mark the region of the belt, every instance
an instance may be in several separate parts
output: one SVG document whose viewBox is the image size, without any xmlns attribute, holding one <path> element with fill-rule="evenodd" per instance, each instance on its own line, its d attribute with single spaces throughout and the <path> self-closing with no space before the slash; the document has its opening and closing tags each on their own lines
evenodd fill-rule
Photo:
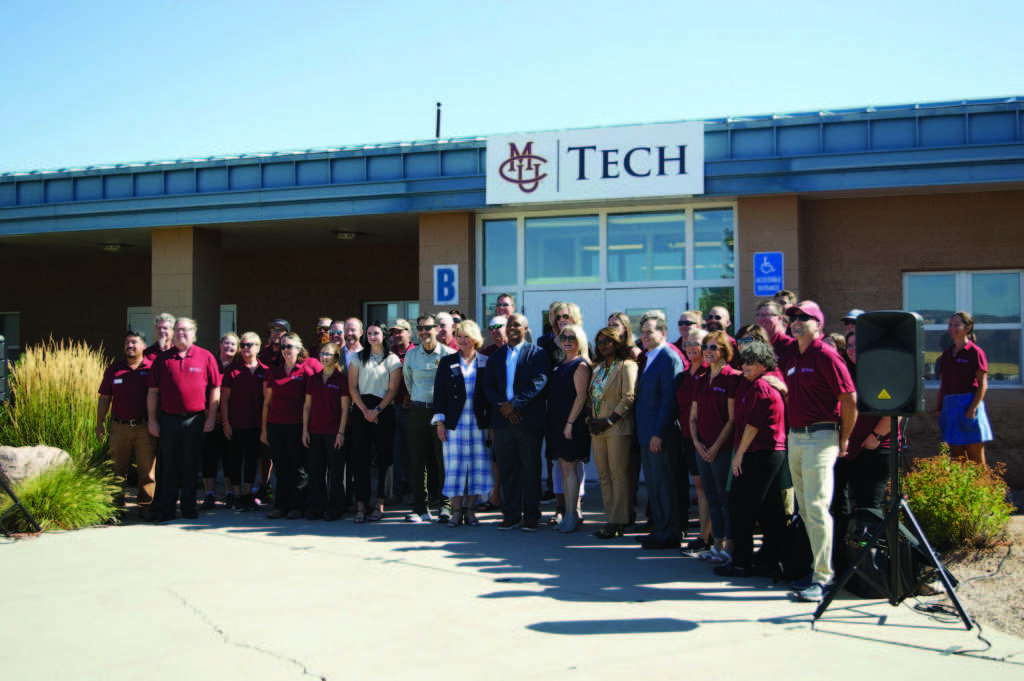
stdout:
<svg viewBox="0 0 1024 681">
<path fill-rule="evenodd" d="M 411 400 L 411 406 L 423 408 L 428 409 L 433 409 L 433 405 L 429 402 Z"/>
<path fill-rule="evenodd" d="M 839 423 L 829 422 L 823 422 L 819 423 L 815 423 L 807 426 L 797 427 L 792 427 L 788 430 L 792 433 L 810 434 L 811 433 L 825 431 L 838 431 L 840 427 Z"/>
<path fill-rule="evenodd" d="M 117 423 L 128 426 L 133 427 L 146 423 L 146 418 L 127 420 L 120 419 L 113 416 L 112 420 Z"/>
<path fill-rule="evenodd" d="M 203 411 L 199 411 L 187 413 L 174 413 L 166 411 L 162 412 L 167 415 L 172 416 L 183 418 L 189 418 L 204 413 Z"/>
</svg>

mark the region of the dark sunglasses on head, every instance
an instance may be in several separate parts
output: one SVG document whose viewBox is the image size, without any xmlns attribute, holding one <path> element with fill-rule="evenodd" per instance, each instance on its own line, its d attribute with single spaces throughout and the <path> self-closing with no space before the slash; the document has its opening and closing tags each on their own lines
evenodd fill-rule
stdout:
<svg viewBox="0 0 1024 681">
<path fill-rule="evenodd" d="M 577 339 L 575 335 L 571 335 L 563 334 L 559 336 L 559 339 L 564 342 L 573 341 L 574 343 Z"/>
<path fill-rule="evenodd" d="M 704 350 L 717 351 L 720 347 L 716 344 L 702 344 L 700 349 Z"/>
<path fill-rule="evenodd" d="M 417 331 L 428 331 L 432 329 L 436 328 L 436 325 L 417 325 L 416 327 Z"/>
</svg>

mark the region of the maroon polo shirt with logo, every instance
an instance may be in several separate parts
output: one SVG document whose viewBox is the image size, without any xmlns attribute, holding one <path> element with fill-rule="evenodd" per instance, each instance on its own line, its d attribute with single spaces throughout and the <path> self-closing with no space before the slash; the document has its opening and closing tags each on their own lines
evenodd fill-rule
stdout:
<svg viewBox="0 0 1024 681">
<path fill-rule="evenodd" d="M 696 437 L 706 446 L 711 446 L 719 436 L 728 418 L 728 400 L 733 398 L 739 380 L 743 380 L 741 374 L 726 363 L 716 377 L 711 378 L 710 370 L 697 382 L 694 394 L 694 400 L 698 405 Z"/>
<path fill-rule="evenodd" d="M 940 387 L 943 395 L 974 393 L 978 389 L 977 372 L 981 371 L 987 373 L 987 357 L 981 348 L 969 339 L 960 351 L 956 352 L 955 345 L 950 346 L 940 355 L 939 365 Z"/>
<path fill-rule="evenodd" d="M 692 438 L 689 423 L 689 418 L 697 384 L 709 370 L 707 366 L 702 364 L 695 375 L 691 374 L 689 370 L 683 372 L 676 394 L 678 406 L 678 416 L 682 437 L 687 438 Z"/>
<path fill-rule="evenodd" d="M 272 367 L 267 374 L 266 388 L 272 391 L 267 418 L 267 422 L 282 425 L 301 424 L 307 383 L 310 377 L 323 369 L 318 360 L 307 358 L 294 366 L 291 372 L 286 373 L 283 366 Z"/>
<path fill-rule="evenodd" d="M 804 353 L 799 353 L 799 343 L 790 343 L 780 362 L 780 369 L 784 376 L 788 390 L 786 416 L 789 428 L 804 427 L 817 423 L 840 421 L 840 411 L 839 398 L 842 394 L 855 392 L 855 386 L 845 362 L 831 346 L 824 345 L 819 337 L 813 341 Z"/>
<path fill-rule="evenodd" d="M 153 361 L 144 357 L 134 370 L 125 359 L 116 361 L 106 369 L 99 390 L 99 394 L 112 397 L 111 413 L 114 418 L 124 421 L 146 420 L 148 412 L 147 407 L 148 379 Z"/>
<path fill-rule="evenodd" d="M 331 376 L 324 380 L 322 371 L 316 373 L 307 381 L 306 394 L 310 396 L 311 405 L 309 423 L 309 433 L 324 435 L 334 434 L 339 431 L 341 420 L 341 398 L 349 397 L 348 378 L 347 373 L 339 369 L 335 369 Z"/>
<path fill-rule="evenodd" d="M 734 452 L 739 446 L 747 425 L 757 428 L 757 433 L 746 451 L 777 451 L 786 449 L 786 430 L 784 401 L 780 393 L 766 382 L 762 376 L 752 383 L 743 379 L 748 384 L 742 391 L 742 395 L 735 398 L 734 409 L 735 421 Z"/>
<path fill-rule="evenodd" d="M 143 352 L 143 357 L 151 362 L 163 351 L 156 342 L 146 348 Z"/>
<path fill-rule="evenodd" d="M 228 418 L 232 429 L 252 429 L 259 428 L 261 424 L 264 390 L 264 384 L 269 370 L 266 365 L 258 362 L 254 368 L 237 363 L 230 366 L 223 376 L 222 388 L 231 390 L 230 398 L 228 402 Z"/>
<path fill-rule="evenodd" d="M 193 345 L 183 354 L 174 346 L 158 355 L 153 363 L 149 379 L 149 386 L 160 389 L 160 403 L 162 411 L 172 414 L 189 414 L 204 411 L 207 406 L 207 392 L 209 388 L 220 386 L 221 376 L 219 363 L 212 353 L 196 345 Z"/>
</svg>

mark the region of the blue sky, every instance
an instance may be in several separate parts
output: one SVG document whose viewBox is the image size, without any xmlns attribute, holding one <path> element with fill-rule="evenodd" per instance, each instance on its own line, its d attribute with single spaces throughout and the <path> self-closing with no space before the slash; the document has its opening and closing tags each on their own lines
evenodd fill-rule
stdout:
<svg viewBox="0 0 1024 681">
<path fill-rule="evenodd" d="M 1024 3 L 896 0 L 853 3 L 807 2 L 566 2 L 522 0 L 515 2 L 279 2 L 220 0 L 48 1 L 4 0 L 0 6 L 0 172 L 427 139 L 433 138 L 435 101 L 443 102 L 443 138 L 538 130 L 1024 95 Z"/>
</svg>

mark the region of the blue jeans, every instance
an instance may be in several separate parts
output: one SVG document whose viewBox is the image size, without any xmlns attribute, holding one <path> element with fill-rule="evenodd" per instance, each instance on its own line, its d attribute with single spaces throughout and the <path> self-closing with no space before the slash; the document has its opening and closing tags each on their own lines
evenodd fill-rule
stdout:
<svg viewBox="0 0 1024 681">
<path fill-rule="evenodd" d="M 707 462 L 700 455 L 696 454 L 697 467 L 702 481 L 709 508 L 713 537 L 719 541 L 732 538 L 727 489 L 731 473 L 732 451 L 720 450 L 713 462 Z"/>
</svg>

